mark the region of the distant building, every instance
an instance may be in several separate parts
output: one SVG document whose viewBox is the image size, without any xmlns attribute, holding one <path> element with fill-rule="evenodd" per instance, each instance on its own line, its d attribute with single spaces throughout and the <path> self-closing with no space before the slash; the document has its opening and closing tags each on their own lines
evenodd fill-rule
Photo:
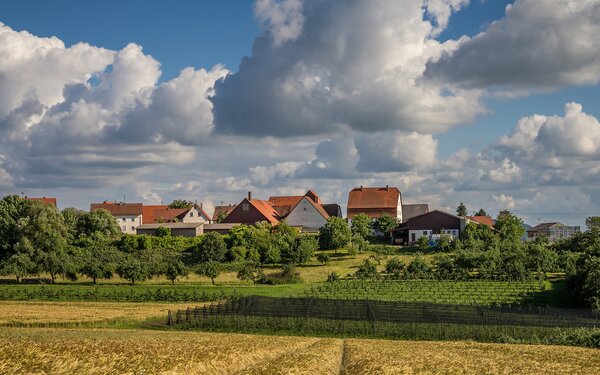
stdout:
<svg viewBox="0 0 600 375">
<path fill-rule="evenodd" d="M 248 197 L 243 199 L 227 216 L 221 223 L 230 223 L 252 225 L 258 222 L 264 221 L 274 225 L 278 223 L 283 219 L 274 208 L 270 201 L 253 199 L 250 191 Z"/>
<path fill-rule="evenodd" d="M 464 230 L 466 225 L 469 221 L 469 219 L 461 217 L 443 211 L 436 210 L 410 218 L 407 222 L 400 225 L 392 231 L 392 244 L 414 244 L 421 237 L 426 237 L 432 242 L 436 242 L 442 234 L 446 234 L 453 238 L 458 238 Z"/>
<path fill-rule="evenodd" d="M 421 215 L 429 212 L 429 209 L 428 204 L 402 204 L 402 220 L 405 222 L 412 218 L 413 217 Z"/>
<path fill-rule="evenodd" d="M 168 223 L 162 223 L 142 224 L 136 228 L 136 233 L 140 235 L 144 234 L 149 235 L 156 235 L 158 228 L 168 228 L 171 232 L 171 236 L 195 237 L 199 236 L 203 234 L 203 227 L 204 223 L 200 222 L 183 223 L 181 222 L 170 222 Z"/>
<path fill-rule="evenodd" d="M 57 200 L 56 198 L 40 197 L 42 198 L 32 197 L 27 197 L 27 196 L 23 198 L 27 200 L 41 202 L 47 205 L 51 205 L 52 206 L 57 207 Z"/>
<path fill-rule="evenodd" d="M 493 228 L 494 226 L 494 220 L 492 217 L 488 216 L 467 216 L 468 219 L 479 224 L 482 224 L 488 226 L 489 228 Z"/>
<path fill-rule="evenodd" d="M 348 197 L 347 212 L 347 218 L 351 220 L 355 216 L 361 213 L 365 214 L 374 219 L 378 218 L 386 214 L 395 217 L 401 222 L 403 218 L 402 205 L 402 198 L 399 189 L 395 187 L 362 187 L 352 189 L 349 193 Z"/>
<path fill-rule="evenodd" d="M 212 218 L 211 222 L 215 223 L 219 223 L 219 219 L 223 219 L 227 217 L 236 207 L 236 205 L 232 204 L 228 205 L 223 205 L 215 206 Z"/>
<path fill-rule="evenodd" d="M 534 227 L 527 230 L 527 239 L 532 240 L 538 237 L 544 236 L 551 242 L 555 242 L 559 240 L 569 238 L 575 234 L 580 232 L 580 226 L 568 226 L 558 222 L 551 222 L 549 223 L 541 223 Z"/>
<path fill-rule="evenodd" d="M 187 208 L 171 208 L 167 206 L 148 206 L 154 209 L 148 209 L 144 205 L 144 213 L 143 222 L 144 224 L 155 223 L 178 222 L 187 223 L 209 223 L 211 219 L 203 210 L 201 205 L 194 205 Z"/>
<path fill-rule="evenodd" d="M 298 227 L 307 232 L 318 232 L 321 227 L 325 225 L 329 216 L 329 215 L 321 204 L 317 203 L 311 198 L 308 196 L 303 196 L 301 200 L 294 205 L 291 211 L 284 220 L 291 226 Z"/>
<path fill-rule="evenodd" d="M 92 203 L 90 207 L 90 212 L 99 209 L 104 209 L 110 212 L 115 218 L 123 233 L 132 234 L 136 234 L 136 227 L 142 225 L 143 209 L 143 203 L 122 203 L 106 201 L 102 203 Z"/>
</svg>

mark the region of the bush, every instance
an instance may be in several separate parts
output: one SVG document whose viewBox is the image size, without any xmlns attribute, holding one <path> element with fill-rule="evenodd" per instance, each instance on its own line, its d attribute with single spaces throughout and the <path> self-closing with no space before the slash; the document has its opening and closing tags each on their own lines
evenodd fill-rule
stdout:
<svg viewBox="0 0 600 375">
<path fill-rule="evenodd" d="M 424 251 L 428 249 L 430 240 L 429 239 L 427 236 L 422 236 L 418 238 L 417 243 L 417 247 L 422 250 Z"/>
<path fill-rule="evenodd" d="M 402 261 L 397 258 L 391 258 L 387 263 L 385 269 L 387 274 L 392 278 L 397 280 L 400 279 L 404 278 L 406 270 L 406 266 Z"/>
<path fill-rule="evenodd" d="M 318 247 L 318 240 L 313 236 L 308 235 L 304 235 L 297 238 L 295 242 L 293 247 L 291 261 L 296 264 L 303 264 L 309 262 L 314 255 Z"/>
<path fill-rule="evenodd" d="M 233 247 L 228 250 L 226 254 L 226 258 L 229 262 L 233 262 L 240 261 L 246 259 L 246 256 L 248 251 L 246 247 L 238 245 Z"/>
<path fill-rule="evenodd" d="M 332 283 L 338 281 L 340 277 L 339 276 L 337 272 L 333 271 L 329 273 L 327 277 L 327 282 Z"/>
<path fill-rule="evenodd" d="M 375 277 L 377 274 L 377 269 L 375 263 L 371 262 L 368 258 L 359 265 L 357 272 L 356 270 L 355 276 L 359 278 L 368 278 Z"/>
<path fill-rule="evenodd" d="M 316 257 L 318 261 L 322 263 L 323 264 L 325 264 L 329 263 L 330 259 L 330 257 L 328 254 L 324 253 L 318 253 Z"/>
<path fill-rule="evenodd" d="M 416 253 L 413 259 L 407 267 L 406 272 L 408 277 L 415 279 L 425 279 L 430 278 L 431 274 L 431 269 L 424 259 L 421 253 Z"/>
</svg>

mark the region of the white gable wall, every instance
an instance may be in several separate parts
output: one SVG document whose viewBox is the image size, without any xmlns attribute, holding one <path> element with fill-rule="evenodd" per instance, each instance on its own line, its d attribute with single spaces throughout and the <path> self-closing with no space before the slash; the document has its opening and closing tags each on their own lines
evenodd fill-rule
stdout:
<svg viewBox="0 0 600 375">
<path fill-rule="evenodd" d="M 182 222 L 187 223 L 206 223 L 207 221 L 202 216 L 200 210 L 194 207 L 192 207 L 187 213 L 185 217 L 183 218 Z"/>
<path fill-rule="evenodd" d="M 317 231 L 326 223 L 326 219 L 321 214 L 308 200 L 305 196 L 294 208 L 289 214 L 286 219 L 287 223 L 292 226 L 302 226 L 304 231 L 310 232 L 313 231 Z"/>
</svg>

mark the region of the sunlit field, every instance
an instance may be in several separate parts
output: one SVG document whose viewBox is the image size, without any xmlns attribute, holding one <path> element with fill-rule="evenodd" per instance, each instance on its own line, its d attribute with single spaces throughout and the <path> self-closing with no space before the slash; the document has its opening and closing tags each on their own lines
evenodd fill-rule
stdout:
<svg viewBox="0 0 600 375">
<path fill-rule="evenodd" d="M 571 347 L 531 345 L 487 344 L 464 342 L 428 342 L 291 337 L 215 333 L 133 330 L 38 328 L 5 328 L 0 331 L 0 373 L 15 374 L 49 373 L 54 374 L 91 374 L 95 373 L 144 374 L 340 374 L 595 374 L 600 372 L 600 350 Z"/>
</svg>

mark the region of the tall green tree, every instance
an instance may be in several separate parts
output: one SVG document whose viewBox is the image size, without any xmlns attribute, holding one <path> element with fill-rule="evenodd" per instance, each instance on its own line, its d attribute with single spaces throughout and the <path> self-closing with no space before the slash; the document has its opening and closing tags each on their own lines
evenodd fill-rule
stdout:
<svg viewBox="0 0 600 375">
<path fill-rule="evenodd" d="M 111 279 L 116 271 L 117 265 L 122 256 L 113 245 L 105 241 L 96 241 L 90 238 L 87 238 L 79 243 L 82 248 L 82 259 L 80 273 L 92 279 L 93 283 L 96 284 L 98 279 Z"/>
<path fill-rule="evenodd" d="M 463 217 L 467 216 L 467 209 L 464 203 L 462 201 L 457 208 L 456 210 L 457 216 Z"/>
<path fill-rule="evenodd" d="M 494 227 L 498 232 L 500 240 L 505 242 L 516 243 L 520 242 L 525 233 L 522 220 L 516 216 L 508 212 L 504 212 L 497 217 Z"/>
<path fill-rule="evenodd" d="M 397 218 L 392 216 L 388 214 L 384 214 L 375 220 L 373 224 L 373 228 L 377 231 L 384 234 L 387 239 L 391 234 L 391 230 L 395 229 L 398 226 L 399 222 Z"/>
<path fill-rule="evenodd" d="M 372 219 L 367 215 L 363 213 L 360 213 L 352 218 L 351 225 L 351 229 L 353 234 L 357 234 L 366 239 L 372 234 L 371 223 L 372 225 Z"/>
<path fill-rule="evenodd" d="M 324 226 L 319 229 L 319 245 L 321 249 L 329 250 L 334 249 L 337 253 L 337 250 L 346 246 L 351 239 L 352 235 L 351 229 L 343 218 L 337 217 L 330 217 Z"/>
<path fill-rule="evenodd" d="M 0 261 L 8 258 L 16 253 L 15 246 L 20 239 L 21 232 L 18 228 L 18 221 L 27 216 L 26 211 L 35 203 L 29 200 L 23 199 L 16 195 L 9 195 L 0 200 Z"/>
<path fill-rule="evenodd" d="M 215 284 L 215 279 L 219 276 L 220 272 L 220 266 L 218 262 L 210 261 L 211 262 L 202 263 L 197 267 L 196 273 L 201 276 L 204 276 L 210 278 L 213 285 Z"/>
<path fill-rule="evenodd" d="M 594 230 L 600 230 L 600 216 L 592 216 L 587 218 L 586 217 L 585 224 L 586 222 L 586 226 L 589 231 Z"/>
<path fill-rule="evenodd" d="M 487 212 L 482 208 L 480 208 L 480 210 L 474 213 L 474 216 L 488 216 Z"/>
<path fill-rule="evenodd" d="M 202 263 L 211 262 L 221 262 L 225 260 L 225 256 L 227 252 L 227 247 L 222 235 L 216 232 L 209 232 L 204 234 L 200 243 L 197 248 L 197 252 L 195 258 L 196 262 Z"/>
</svg>

